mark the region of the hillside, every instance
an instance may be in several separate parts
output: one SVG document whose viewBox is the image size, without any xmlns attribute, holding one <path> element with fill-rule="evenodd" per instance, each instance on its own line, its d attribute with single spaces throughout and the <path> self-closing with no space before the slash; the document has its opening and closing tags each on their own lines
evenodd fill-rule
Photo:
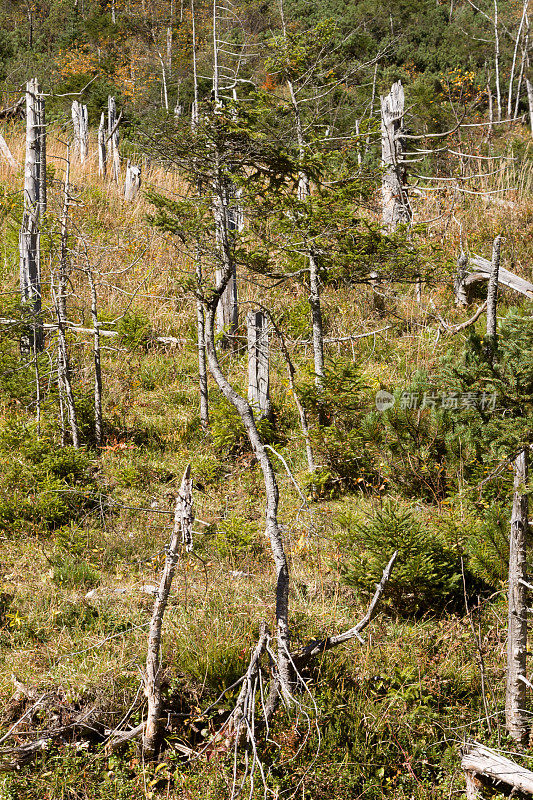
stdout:
<svg viewBox="0 0 533 800">
<path fill-rule="evenodd" d="M 16 165 L 0 157 L 1 242 L 0 375 L 0 799 L 223 798 L 231 797 L 408 799 L 466 797 L 460 750 L 471 739 L 498 749 L 531 769 L 527 708 L 517 713 L 518 735 L 506 716 L 509 551 L 511 529 L 527 516 L 528 478 L 516 464 L 531 451 L 533 344 L 531 296 L 505 288 L 505 270 L 530 282 L 533 226 L 531 132 L 528 121 L 529 8 L 501 2 L 497 80 L 488 10 L 466 3 L 306 2 L 224 4 L 213 30 L 210 7 L 176 3 L 52 1 L 1 5 L 0 59 L 3 100 L 0 129 Z M 146 665 L 150 625 L 165 566 L 175 569 L 158 646 L 161 731 L 154 754 L 146 748 Z M 46 152 L 37 158 L 36 203 L 29 196 L 25 81 L 38 78 L 46 110 Z M 492 270 L 500 244 L 500 286 L 487 311 L 487 280 L 472 283 L 465 306 L 457 302 L 458 259 L 484 257 Z M 392 140 L 393 161 L 385 162 L 378 101 L 400 79 L 406 106 Z M 261 371 L 266 338 L 250 350 L 249 312 L 268 329 L 268 409 L 247 402 L 253 367 Z M 34 219 L 37 228 L 37 271 L 21 298 L 20 254 Z M 190 464 L 194 513 L 193 535 L 169 555 L 170 535 L 186 531 L 182 477 Z M 85 160 L 72 121 L 72 100 L 87 106 L 89 133 Z M 356 633 L 393 552 L 398 555 L 368 627 Z M 113 133 L 107 117 L 109 95 L 117 101 L 119 175 L 113 176 Z M 128 163 L 140 168 L 141 189 L 130 201 L 123 195 Z M 102 172 L 98 131 L 102 115 L 108 167 Z M 207 368 L 207 393 L 201 406 L 202 364 Z M 530 653 L 523 652 L 524 673 L 530 679 Z M 236 279 L 238 318 L 229 291 Z"/>
</svg>

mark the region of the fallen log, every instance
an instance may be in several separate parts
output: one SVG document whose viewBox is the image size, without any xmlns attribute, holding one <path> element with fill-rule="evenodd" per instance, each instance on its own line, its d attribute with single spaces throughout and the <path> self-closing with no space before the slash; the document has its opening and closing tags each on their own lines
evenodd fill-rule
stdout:
<svg viewBox="0 0 533 800">
<path fill-rule="evenodd" d="M 469 260 L 467 269 L 468 273 L 464 279 L 464 283 L 466 287 L 482 280 L 488 280 L 490 275 L 491 267 L 491 261 L 480 256 L 474 256 Z M 499 270 L 498 281 L 499 285 L 505 286 L 533 300 L 533 283 L 522 278 L 501 267 Z"/>
<path fill-rule="evenodd" d="M 526 769 L 495 751 L 477 742 L 470 742 L 463 747 L 461 765 L 467 780 L 467 795 L 469 800 L 481 797 L 480 790 L 482 786 L 508 794 L 512 793 L 514 797 L 520 796 L 533 797 L 533 771 Z"/>
</svg>

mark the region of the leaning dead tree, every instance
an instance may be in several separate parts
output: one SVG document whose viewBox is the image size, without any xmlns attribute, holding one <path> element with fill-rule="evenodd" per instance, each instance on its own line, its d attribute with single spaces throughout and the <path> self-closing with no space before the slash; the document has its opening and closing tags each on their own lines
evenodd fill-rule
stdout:
<svg viewBox="0 0 533 800">
<path fill-rule="evenodd" d="M 37 80 L 32 78 L 26 85 L 26 144 L 23 217 L 19 237 L 20 269 L 20 284 L 21 298 L 31 316 L 32 336 L 25 335 L 21 342 L 21 348 L 26 352 L 33 347 L 37 351 L 42 350 L 44 341 L 41 314 L 42 301 L 41 294 L 39 218 L 42 211 L 46 210 L 46 157 L 45 146 L 46 136 L 44 114 L 44 101 Z"/>
<path fill-rule="evenodd" d="M 80 164 L 84 164 L 87 158 L 88 154 L 89 131 L 88 126 L 88 117 L 87 106 L 76 100 L 72 102 L 72 116 L 74 132 L 74 154 L 78 159 Z"/>
<path fill-rule="evenodd" d="M 248 401 L 256 413 L 260 416 L 269 416 L 272 410 L 269 393 L 269 344 L 268 319 L 263 311 L 250 311 L 247 315 L 248 373 Z"/>
<path fill-rule="evenodd" d="M 168 601 L 171 586 L 179 553 L 180 539 L 187 551 L 192 550 L 192 530 L 193 520 L 192 497 L 192 479 L 189 465 L 185 470 L 176 502 L 173 533 L 167 550 L 164 569 L 156 596 L 149 633 L 146 669 L 144 680 L 148 706 L 148 713 L 143 740 L 143 751 L 146 758 L 151 759 L 157 756 L 161 740 L 163 721 L 161 717 L 163 698 L 161 690 L 163 671 L 160 654 L 163 618 Z"/>
<path fill-rule="evenodd" d="M 408 225 L 411 220 L 411 212 L 407 194 L 405 165 L 403 160 L 404 152 L 404 143 L 402 135 L 405 104 L 404 90 L 400 80 L 392 86 L 388 95 L 381 97 L 381 141 L 383 170 L 382 185 L 382 217 L 384 225 L 393 230 L 400 224 Z"/>
<path fill-rule="evenodd" d="M 136 165 L 131 164 L 130 160 L 128 159 L 127 164 L 124 191 L 124 198 L 126 202 L 131 202 L 136 198 L 141 186 L 141 167 Z"/>
<path fill-rule="evenodd" d="M 120 165 L 119 142 L 119 133 L 120 115 L 117 119 L 116 102 L 114 96 L 108 96 L 108 130 L 107 134 L 108 160 L 111 165 L 112 175 L 113 179 L 118 183 L 120 178 Z"/>
</svg>

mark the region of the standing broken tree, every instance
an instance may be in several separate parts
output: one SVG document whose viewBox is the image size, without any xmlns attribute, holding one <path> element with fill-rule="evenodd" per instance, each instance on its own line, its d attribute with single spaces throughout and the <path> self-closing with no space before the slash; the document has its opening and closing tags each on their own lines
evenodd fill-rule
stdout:
<svg viewBox="0 0 533 800">
<path fill-rule="evenodd" d="M 82 105 L 80 101 L 75 100 L 72 104 L 72 116 L 74 132 L 74 154 L 79 160 L 80 164 L 84 164 L 88 155 L 88 143 L 89 139 L 88 116 L 87 105 Z"/>
<path fill-rule="evenodd" d="M 402 134 L 405 103 L 404 90 L 400 80 L 392 86 L 388 95 L 381 97 L 381 143 L 383 170 L 382 185 L 382 216 L 384 225 L 393 231 L 400 224 L 408 225 L 411 220 L 411 213 L 407 195 L 406 182 L 406 172 L 403 157 L 404 148 Z"/>
<path fill-rule="evenodd" d="M 20 269 L 20 285 L 21 297 L 29 316 L 31 327 L 31 333 L 23 335 L 21 342 L 21 349 L 26 352 L 30 349 L 42 350 L 44 341 L 41 313 L 42 306 L 40 264 L 40 242 L 39 221 L 41 211 L 46 210 L 46 153 L 45 148 L 46 136 L 44 114 L 44 101 L 37 80 L 33 79 L 26 84 L 26 144 L 23 217 L 19 237 Z"/>
</svg>

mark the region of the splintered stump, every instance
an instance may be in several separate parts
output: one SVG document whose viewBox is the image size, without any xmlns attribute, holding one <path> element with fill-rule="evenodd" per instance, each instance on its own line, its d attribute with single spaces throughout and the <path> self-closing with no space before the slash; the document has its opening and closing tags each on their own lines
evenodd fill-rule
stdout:
<svg viewBox="0 0 533 800">
<path fill-rule="evenodd" d="M 131 202 L 136 198 L 141 186 L 141 167 L 131 164 L 128 158 L 127 165 L 124 192 L 125 201 Z"/>
<path fill-rule="evenodd" d="M 400 80 L 391 87 L 389 94 L 381 98 L 381 136 L 383 169 L 382 186 L 382 213 L 384 225 L 393 230 L 400 224 L 409 224 L 411 217 L 411 213 L 407 197 L 405 164 L 403 158 L 403 146 L 402 133 L 405 102 L 404 90 Z"/>
</svg>

